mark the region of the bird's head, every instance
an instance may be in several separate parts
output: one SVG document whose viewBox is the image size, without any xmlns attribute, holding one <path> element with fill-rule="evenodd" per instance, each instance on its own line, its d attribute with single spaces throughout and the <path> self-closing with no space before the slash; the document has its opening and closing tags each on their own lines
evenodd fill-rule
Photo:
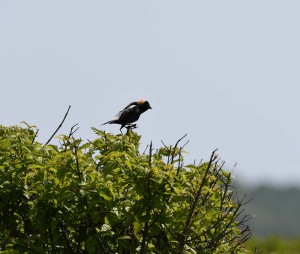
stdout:
<svg viewBox="0 0 300 254">
<path fill-rule="evenodd" d="M 143 107 L 144 112 L 145 111 L 149 109 L 153 109 L 152 108 L 149 103 L 150 102 L 143 100 L 139 100 L 141 101 L 137 101 L 137 103 L 142 109 Z"/>
</svg>

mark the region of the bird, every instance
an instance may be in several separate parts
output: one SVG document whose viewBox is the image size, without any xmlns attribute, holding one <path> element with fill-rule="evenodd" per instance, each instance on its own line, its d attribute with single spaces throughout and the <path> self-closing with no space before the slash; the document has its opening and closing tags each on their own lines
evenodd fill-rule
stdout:
<svg viewBox="0 0 300 254">
<path fill-rule="evenodd" d="M 126 127 L 127 128 L 137 128 L 136 124 L 130 124 L 134 122 L 135 122 L 139 119 L 140 115 L 149 109 L 152 109 L 148 101 L 143 100 L 139 100 L 139 101 L 132 102 L 129 104 L 115 116 L 115 118 L 102 124 L 102 125 L 109 124 L 119 124 L 121 125 L 120 130 L 122 133 L 122 128 Z"/>
</svg>

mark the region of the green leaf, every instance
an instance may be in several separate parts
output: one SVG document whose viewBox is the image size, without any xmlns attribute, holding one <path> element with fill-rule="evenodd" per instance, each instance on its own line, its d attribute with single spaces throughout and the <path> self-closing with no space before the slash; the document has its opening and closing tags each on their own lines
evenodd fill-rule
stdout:
<svg viewBox="0 0 300 254">
<path fill-rule="evenodd" d="M 11 142 L 9 140 L 5 139 L 1 140 L 0 141 L 0 148 L 4 150 L 10 147 L 11 146 Z"/>
<path fill-rule="evenodd" d="M 85 244 L 86 246 L 86 248 L 89 254 L 97 253 L 96 252 L 97 246 L 97 241 L 95 237 L 91 236 L 86 240 Z"/>
<path fill-rule="evenodd" d="M 138 239 L 140 239 L 141 238 L 140 234 L 139 234 L 142 229 L 142 224 L 138 223 L 140 222 L 135 221 L 133 224 L 134 232 L 134 236 Z"/>
<path fill-rule="evenodd" d="M 104 198 L 105 200 L 110 201 L 112 200 L 112 197 L 111 197 L 105 193 L 101 191 L 100 192 L 100 196 Z"/>
</svg>

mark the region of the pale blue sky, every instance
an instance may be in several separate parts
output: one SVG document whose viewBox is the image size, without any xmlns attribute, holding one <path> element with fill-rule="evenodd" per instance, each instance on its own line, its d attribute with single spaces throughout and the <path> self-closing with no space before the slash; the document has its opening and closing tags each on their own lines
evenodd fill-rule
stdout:
<svg viewBox="0 0 300 254">
<path fill-rule="evenodd" d="M 139 99 L 148 99 L 153 109 L 147 112 L 139 119 L 137 131 L 141 134 L 143 147 L 153 139 L 155 148 L 161 146 L 160 139 L 170 145 L 187 132 L 190 142 L 186 148 L 190 154 L 187 159 L 208 159 L 212 150 L 219 148 L 219 154 L 230 169 L 237 162 L 234 174 L 247 183 L 264 183 L 275 184 L 300 183 L 300 122 L 299 117 L 300 97 L 300 1 L 255 0 L 245 1 L 105 1 L 9 1 L 1 0 L 0 5 L 0 47 L 1 123 L 5 125 L 19 124 L 23 120 L 40 127 L 39 141 L 45 142 L 59 124 L 68 106 L 73 105 L 69 115 L 60 133 L 67 132 L 73 124 L 80 123 L 80 129 L 77 134 L 85 139 L 95 137 L 89 127 L 98 126 L 112 117 L 129 102 Z M 99 127 L 119 134 L 117 125 Z"/>
</svg>

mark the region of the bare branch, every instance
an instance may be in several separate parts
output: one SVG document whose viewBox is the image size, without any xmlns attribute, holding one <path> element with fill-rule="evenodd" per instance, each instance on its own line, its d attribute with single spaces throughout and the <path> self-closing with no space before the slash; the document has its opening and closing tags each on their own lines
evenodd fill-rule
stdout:
<svg viewBox="0 0 300 254">
<path fill-rule="evenodd" d="M 74 130 L 72 129 L 76 128 L 74 127 L 79 125 L 79 123 L 78 123 L 74 125 L 71 127 L 71 128 L 70 132 L 68 136 L 69 138 L 80 128 L 78 127 Z"/>
<path fill-rule="evenodd" d="M 183 163 L 182 163 L 181 159 L 182 155 L 181 156 L 182 148 L 183 147 L 180 147 L 179 152 L 179 157 L 177 169 L 176 176 L 178 176 L 181 168 L 182 168 Z"/>
<path fill-rule="evenodd" d="M 166 144 L 165 146 L 165 144 L 162 139 L 161 141 L 162 143 L 167 150 L 169 154 L 168 153 L 167 164 L 169 164 L 170 160 L 170 156 L 172 149 L 172 148 L 171 144 L 169 148 Z"/>
<path fill-rule="evenodd" d="M 175 147 L 176 148 L 180 141 L 186 137 L 188 135 L 186 134 L 176 142 Z"/>
<path fill-rule="evenodd" d="M 189 142 L 189 139 L 181 148 L 183 149 Z"/>
<path fill-rule="evenodd" d="M 163 141 L 162 139 L 161 141 L 162 143 L 166 149 L 170 149 L 169 148 Z"/>
<path fill-rule="evenodd" d="M 149 145 L 148 144 L 144 150 L 143 155 L 145 155 L 147 148 L 148 150 Z"/>
<path fill-rule="evenodd" d="M 36 138 L 39 131 L 39 130 L 38 128 L 32 140 L 32 143 L 30 144 L 33 144 Z"/>
<path fill-rule="evenodd" d="M 186 133 L 184 136 L 177 141 L 173 149 L 174 152 L 173 153 L 171 159 L 171 164 L 172 164 L 174 160 L 175 154 L 176 149 L 180 141 L 186 137 L 187 135 Z"/>
<path fill-rule="evenodd" d="M 151 167 L 152 153 L 152 141 L 151 141 L 149 149 L 149 167 Z"/>
<path fill-rule="evenodd" d="M 58 131 L 62 126 L 62 125 L 64 122 L 68 114 L 71 107 L 72 106 L 69 106 L 67 111 L 61 123 L 60 123 L 58 127 L 49 139 L 45 144 L 45 146 L 49 144 L 49 143 Z"/>
</svg>

